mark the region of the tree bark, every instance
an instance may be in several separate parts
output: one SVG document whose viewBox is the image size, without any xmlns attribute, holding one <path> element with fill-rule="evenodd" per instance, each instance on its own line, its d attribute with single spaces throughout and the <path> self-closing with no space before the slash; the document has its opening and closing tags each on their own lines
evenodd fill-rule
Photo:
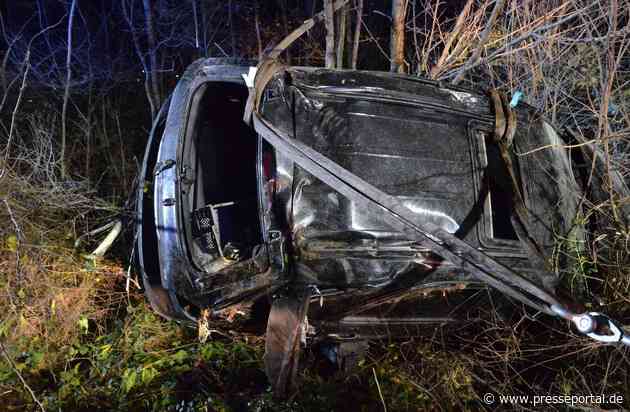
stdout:
<svg viewBox="0 0 630 412">
<path fill-rule="evenodd" d="M 71 68 L 72 46 L 72 33 L 74 16 L 76 9 L 76 0 L 73 0 L 70 7 L 70 11 L 68 17 L 67 42 L 66 67 L 66 78 L 62 109 L 62 125 L 61 148 L 60 156 L 61 176 L 64 180 L 66 176 L 65 155 L 67 140 L 67 109 L 69 97 L 69 93 L 71 78 Z"/>
<path fill-rule="evenodd" d="M 392 24 L 390 44 L 390 72 L 406 73 L 404 57 L 405 33 L 405 24 L 406 18 L 407 0 L 392 0 Z"/>
<path fill-rule="evenodd" d="M 363 0 L 356 0 L 356 24 L 354 32 L 353 43 L 352 55 L 351 62 L 351 68 L 355 70 L 357 69 L 358 52 L 359 48 L 360 37 L 362 24 L 363 4 Z"/>
<path fill-rule="evenodd" d="M 325 68 L 331 69 L 335 67 L 335 38 L 334 15 L 333 0 L 324 0 L 325 16 L 326 39 L 325 64 Z"/>
<path fill-rule="evenodd" d="M 347 12 L 347 5 L 345 5 L 339 10 L 338 21 L 337 46 L 336 57 L 336 68 L 341 69 L 344 67 L 345 48 L 346 38 Z"/>
</svg>

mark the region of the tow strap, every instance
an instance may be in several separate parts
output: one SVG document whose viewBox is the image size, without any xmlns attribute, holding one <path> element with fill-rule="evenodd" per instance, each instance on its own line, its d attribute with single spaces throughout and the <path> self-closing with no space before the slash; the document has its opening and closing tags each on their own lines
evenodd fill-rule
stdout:
<svg viewBox="0 0 630 412">
<path fill-rule="evenodd" d="M 268 143 L 298 165 L 351 200 L 364 207 L 375 205 L 381 208 L 385 222 L 438 255 L 458 265 L 481 281 L 497 289 L 503 293 L 537 310 L 552 316 L 558 316 L 573 322 L 579 331 L 598 341 L 605 342 L 622 342 L 630 346 L 630 339 L 617 324 L 602 314 L 593 312 L 577 314 L 573 312 L 553 295 L 527 278 L 500 264 L 491 257 L 429 221 L 418 222 L 413 213 L 396 199 L 380 190 L 303 143 L 284 134 L 264 119 L 256 110 L 253 114 L 254 128 Z M 600 334 L 607 327 L 609 334 Z"/>
<path fill-rule="evenodd" d="M 250 91 L 244 117 L 245 122 L 253 125 L 258 134 L 277 150 L 296 164 L 357 204 L 366 208 L 376 206 L 381 209 L 384 222 L 444 259 L 458 265 L 480 281 L 523 303 L 540 312 L 565 319 L 573 323 L 578 331 L 597 341 L 607 343 L 620 343 L 630 346 L 630 338 L 616 322 L 601 313 L 593 312 L 576 313 L 554 295 L 532 281 L 509 268 L 430 221 L 419 221 L 415 215 L 397 199 L 367 182 L 314 149 L 281 131 L 263 117 L 259 109 L 265 87 L 277 74 L 286 68 L 276 60 L 280 53 L 316 23 L 323 19 L 323 11 L 288 35 L 258 66 Z M 530 258 L 536 266 L 544 268 L 544 257 L 529 234 L 527 228 L 527 211 L 509 152 L 516 127 L 516 119 L 504 96 L 492 89 L 489 96 L 495 111 L 495 142 L 499 145 L 502 158 L 512 182 L 514 211 L 512 218 L 513 225 Z M 268 332 L 279 331 L 290 348 L 278 344 L 267 348 L 267 363 L 274 380 L 272 384 L 276 389 L 286 389 L 296 364 L 296 336 L 286 340 L 287 327 L 277 328 L 278 324 L 285 324 L 281 322 L 269 322 Z M 304 315 L 304 299 L 299 299 L 298 319 Z M 335 11 L 344 5 L 348 0 L 334 2 Z M 284 311 L 277 319 L 286 319 Z"/>
</svg>

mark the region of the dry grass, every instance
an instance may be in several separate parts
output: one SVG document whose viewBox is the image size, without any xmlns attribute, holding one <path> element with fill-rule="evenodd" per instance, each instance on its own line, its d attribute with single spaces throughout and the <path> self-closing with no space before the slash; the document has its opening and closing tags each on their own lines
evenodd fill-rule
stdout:
<svg viewBox="0 0 630 412">
<path fill-rule="evenodd" d="M 0 228 L 0 268 L 2 288 L 0 292 L 0 309 L 3 313 L 0 336 L 7 345 L 16 349 L 35 342 L 46 347 L 60 347 L 76 340 L 82 332 L 80 324 L 101 319 L 125 297 L 116 290 L 115 284 L 125 277 L 120 265 L 86 259 L 73 246 L 74 239 L 92 226 L 116 213 L 116 208 L 98 198 L 85 181 L 61 180 L 55 155 L 55 140 L 47 117 L 35 114 L 27 118 L 23 128 L 30 133 L 29 139 L 17 139 L 6 161 L 0 164 Z"/>
</svg>

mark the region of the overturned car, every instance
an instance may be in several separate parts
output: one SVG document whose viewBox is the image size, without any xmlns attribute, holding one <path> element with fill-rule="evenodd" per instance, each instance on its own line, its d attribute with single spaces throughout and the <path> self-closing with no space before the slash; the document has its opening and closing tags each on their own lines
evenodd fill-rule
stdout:
<svg viewBox="0 0 630 412">
<path fill-rule="evenodd" d="M 585 235 L 573 220 L 579 212 L 580 188 L 562 138 L 534 109 L 523 103 L 513 108 L 497 91 L 486 94 L 400 74 L 282 66 L 272 61 L 259 66 L 255 82 L 251 83 L 250 63 L 226 59 L 204 59 L 190 66 L 155 120 L 147 146 L 137 204 L 139 263 L 146 294 L 153 308 L 166 318 L 195 323 L 206 308 L 213 314 L 232 306 L 264 300 L 271 304 L 267 327 L 265 365 L 274 390 L 283 391 L 291 384 L 303 342 L 327 340 L 345 344 L 382 336 L 413 333 L 415 327 L 452 321 L 471 291 L 490 286 L 539 311 L 571 320 L 580 331 L 601 340 L 630 342 L 616 325 L 599 314 L 575 313 L 554 295 L 560 271 L 568 265 L 554 247 L 556 237 L 579 241 Z M 429 292 L 449 290 L 449 300 Z M 600 335 L 599 326 L 607 327 L 606 335 Z"/>
</svg>

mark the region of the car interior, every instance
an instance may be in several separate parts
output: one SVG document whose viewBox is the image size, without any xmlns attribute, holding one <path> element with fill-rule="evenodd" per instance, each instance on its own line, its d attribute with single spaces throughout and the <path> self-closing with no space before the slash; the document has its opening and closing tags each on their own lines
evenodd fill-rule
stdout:
<svg viewBox="0 0 630 412">
<path fill-rule="evenodd" d="M 187 232 L 191 257 L 194 263 L 202 269 L 220 256 L 229 260 L 240 260 L 250 257 L 255 245 L 262 243 L 256 195 L 256 156 L 257 146 L 256 133 L 242 121 L 248 91 L 245 85 L 231 82 L 209 82 L 201 86 L 193 96 L 184 145 L 184 159 L 193 159 L 186 166 L 186 180 L 189 192 L 184 197 L 183 212 L 188 223 Z"/>
</svg>

